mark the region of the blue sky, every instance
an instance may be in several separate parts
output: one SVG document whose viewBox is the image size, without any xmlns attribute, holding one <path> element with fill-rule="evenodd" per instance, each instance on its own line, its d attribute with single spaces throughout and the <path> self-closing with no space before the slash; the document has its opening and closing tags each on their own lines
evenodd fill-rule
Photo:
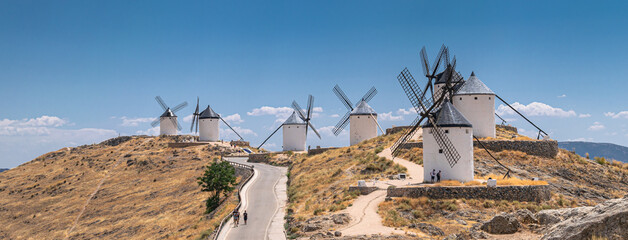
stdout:
<svg viewBox="0 0 628 240">
<path fill-rule="evenodd" d="M 175 2 L 143 1 L 1 1 L 0 6 L 0 146 L 0 167 L 14 167 L 40 155 L 63 147 L 94 143 L 114 136 L 156 132 L 150 126 L 150 120 L 162 112 L 153 97 L 160 94 L 170 106 L 187 100 L 191 105 L 199 95 L 202 105 L 211 104 L 214 109 L 232 122 L 251 143 L 257 146 L 290 112 L 286 108 L 294 100 L 305 106 L 308 93 L 314 95 L 318 111 L 312 123 L 322 132 L 323 140 L 308 137 L 310 146 L 340 146 L 349 144 L 347 133 L 335 138 L 330 131 L 346 110 L 330 90 L 337 82 L 354 102 L 373 85 L 380 91 L 370 103 L 379 114 L 382 127 L 408 124 L 415 116 L 406 112 L 411 106 L 396 80 L 396 75 L 407 66 L 420 82 L 419 50 L 425 45 L 432 60 L 441 44 L 447 44 L 458 59 L 458 70 L 467 78 L 472 70 L 492 90 L 520 109 L 555 139 L 607 142 L 628 146 L 628 108 L 626 90 L 628 57 L 627 2 L 609 1 L 593 4 L 581 1 L 450 1 L 443 3 L 416 1 L 201 1 Z M 511 123 L 530 135 L 537 134 L 519 117 L 502 112 Z M 193 111 L 192 105 L 179 112 L 182 125 L 189 130 L 189 122 L 183 119 Z M 267 143 L 270 149 L 280 149 L 281 139 L 279 135 Z M 234 138 L 229 134 L 221 134 L 224 139 Z"/>
</svg>

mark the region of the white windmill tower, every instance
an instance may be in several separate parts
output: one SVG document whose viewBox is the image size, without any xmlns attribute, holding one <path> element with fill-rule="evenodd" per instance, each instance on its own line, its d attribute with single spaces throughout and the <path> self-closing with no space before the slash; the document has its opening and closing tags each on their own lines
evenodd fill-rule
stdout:
<svg viewBox="0 0 628 240">
<path fill-rule="evenodd" d="M 367 103 L 378 93 L 374 86 L 362 97 L 354 107 L 352 103 L 337 84 L 332 90 L 349 111 L 340 119 L 340 120 L 333 130 L 333 132 L 337 137 L 343 129 L 350 123 L 350 145 L 354 145 L 365 140 L 377 137 L 377 127 L 381 129 L 377 121 L 377 113 Z"/>
<path fill-rule="evenodd" d="M 177 135 L 177 131 L 182 129 L 178 123 L 177 118 L 178 117 L 174 114 L 188 105 L 188 103 L 184 102 L 178 105 L 171 109 L 168 107 L 160 96 L 156 96 L 155 98 L 158 103 L 162 108 L 164 112 L 160 117 L 150 124 L 154 127 L 158 125 L 160 126 L 160 135 Z"/>
<path fill-rule="evenodd" d="M 474 177 L 473 148 L 473 128 L 471 123 L 448 101 L 443 101 L 441 108 L 435 114 L 435 125 L 438 126 L 438 131 L 434 126 L 430 120 L 423 125 L 423 158 L 424 176 L 430 176 L 430 172 L 434 170 L 441 171 L 442 179 L 457 180 L 463 182 L 473 181 Z M 445 156 L 443 146 L 438 142 L 442 140 L 443 136 L 437 136 L 440 134 L 448 138 L 451 144 L 450 146 L 456 150 L 459 155 L 458 161 L 453 162 Z"/>
<path fill-rule="evenodd" d="M 473 125 L 473 130 L 474 136 L 481 138 L 486 137 L 490 137 L 494 138 L 496 136 L 495 123 L 495 93 L 493 92 L 472 72 L 469 78 L 453 95 L 453 104 Z"/>
<path fill-rule="evenodd" d="M 283 151 L 306 151 L 306 142 L 308 129 L 311 129 L 318 137 L 320 140 L 321 136 L 311 123 L 311 119 L 314 99 L 312 95 L 309 95 L 306 112 L 298 105 L 296 101 L 293 101 L 292 106 L 294 110 L 290 116 L 259 145 L 258 149 L 262 147 L 279 129 L 283 127 Z"/>
<path fill-rule="evenodd" d="M 197 97 L 197 104 L 195 112 L 193 114 L 193 118 L 190 133 L 196 128 L 195 132 L 199 132 L 199 141 L 210 141 L 212 142 L 219 141 L 219 126 L 221 121 L 226 125 L 242 140 L 244 139 L 218 114 L 208 105 L 206 109 L 199 113 L 199 101 Z"/>
</svg>

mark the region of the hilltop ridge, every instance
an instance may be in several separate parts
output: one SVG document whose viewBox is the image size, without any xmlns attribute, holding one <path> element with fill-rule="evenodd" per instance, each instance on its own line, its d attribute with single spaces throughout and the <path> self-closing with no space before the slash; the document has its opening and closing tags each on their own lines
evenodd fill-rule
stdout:
<svg viewBox="0 0 628 240">
<path fill-rule="evenodd" d="M 200 191 L 196 178 L 202 175 L 203 167 L 223 153 L 229 153 L 235 149 L 219 145 L 207 145 L 182 148 L 167 148 L 167 142 L 190 140 L 191 136 L 153 137 L 136 136 L 109 139 L 99 144 L 87 145 L 74 148 L 65 148 L 45 154 L 31 161 L 0 174 L 0 228 L 0 239 L 63 239 L 67 237 L 74 239 L 85 239 L 102 238 L 119 239 L 196 238 L 210 231 L 218 224 L 216 220 L 204 215 L 204 201 L 209 194 Z"/>
</svg>

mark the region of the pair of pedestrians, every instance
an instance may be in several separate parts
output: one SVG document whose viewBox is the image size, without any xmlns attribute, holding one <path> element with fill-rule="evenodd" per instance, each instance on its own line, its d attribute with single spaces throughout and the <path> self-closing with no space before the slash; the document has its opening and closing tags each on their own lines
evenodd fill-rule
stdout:
<svg viewBox="0 0 628 240">
<path fill-rule="evenodd" d="M 234 222 L 234 226 L 237 227 L 239 226 L 240 216 L 240 215 L 239 211 L 235 210 L 234 209 L 233 216 Z M 242 215 L 244 222 L 245 226 L 247 224 L 248 216 L 248 212 L 247 214 L 246 209 Z"/>
</svg>

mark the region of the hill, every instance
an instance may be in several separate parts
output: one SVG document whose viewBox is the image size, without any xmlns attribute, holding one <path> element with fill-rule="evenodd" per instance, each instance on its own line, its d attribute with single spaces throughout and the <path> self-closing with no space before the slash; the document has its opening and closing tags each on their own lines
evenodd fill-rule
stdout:
<svg viewBox="0 0 628 240">
<path fill-rule="evenodd" d="M 5 171 L 10 169 L 0 168 L 0 172 L 4 172 Z"/>
<path fill-rule="evenodd" d="M 502 212 L 511 213 L 526 209 L 534 213 L 542 210 L 583 206 L 592 206 L 610 199 L 622 197 L 628 193 L 628 164 L 610 163 L 601 163 L 581 157 L 562 148 L 556 157 L 549 158 L 530 155 L 517 151 L 492 152 L 502 163 L 511 169 L 511 176 L 520 179 L 540 178 L 548 183 L 552 192 L 551 200 L 539 204 L 535 202 L 501 201 L 474 199 L 418 199 L 394 198 L 379 205 L 378 212 L 384 225 L 408 232 L 413 232 L 421 236 L 428 236 L 440 239 L 453 234 L 460 236 L 477 233 L 474 227 Z M 402 132 L 393 134 L 380 136 L 353 146 L 335 149 L 318 155 L 299 155 L 293 158 L 289 169 L 288 208 L 289 223 L 288 232 L 296 236 L 315 237 L 328 231 L 340 228 L 342 224 L 325 225 L 325 219 L 336 219 L 345 207 L 352 206 L 357 194 L 348 191 L 348 186 L 360 179 L 368 180 L 377 177 L 381 178 L 396 172 L 404 171 L 383 159 L 369 157 L 385 148 L 390 147 Z M 476 178 L 491 177 L 501 179 L 506 171 L 482 149 L 474 148 L 474 160 Z M 421 148 L 414 148 L 410 150 L 402 150 L 401 156 L 418 164 L 422 164 Z M 510 237 L 514 239 L 524 238 L 537 239 L 543 234 L 527 225 L 522 232 Z M 507 140 L 530 140 L 527 138 L 498 128 L 498 139 Z M 311 231 L 318 222 L 323 222 L 322 229 Z"/>
<path fill-rule="evenodd" d="M 590 154 L 590 158 L 597 157 L 603 157 L 607 159 L 613 159 L 628 163 L 628 147 L 623 146 L 609 143 L 596 143 L 592 142 L 572 141 L 567 141 L 565 142 L 559 142 L 559 147 L 571 151 L 575 150 L 576 154 L 585 157 L 586 153 Z"/>
<path fill-rule="evenodd" d="M 183 148 L 167 148 L 167 142 L 180 141 L 191 136 L 171 137 L 122 137 L 111 139 L 99 144 L 63 149 L 43 155 L 31 161 L 0 174 L 0 227 L 0 239 L 120 239 L 131 239 L 196 238 L 211 231 L 217 223 L 228 211 L 218 213 L 214 218 L 204 215 L 204 200 L 210 195 L 200 191 L 196 178 L 202 175 L 203 167 L 222 153 L 233 151 L 229 146 L 208 145 Z M 229 199 L 228 204 L 236 205 Z"/>
</svg>

